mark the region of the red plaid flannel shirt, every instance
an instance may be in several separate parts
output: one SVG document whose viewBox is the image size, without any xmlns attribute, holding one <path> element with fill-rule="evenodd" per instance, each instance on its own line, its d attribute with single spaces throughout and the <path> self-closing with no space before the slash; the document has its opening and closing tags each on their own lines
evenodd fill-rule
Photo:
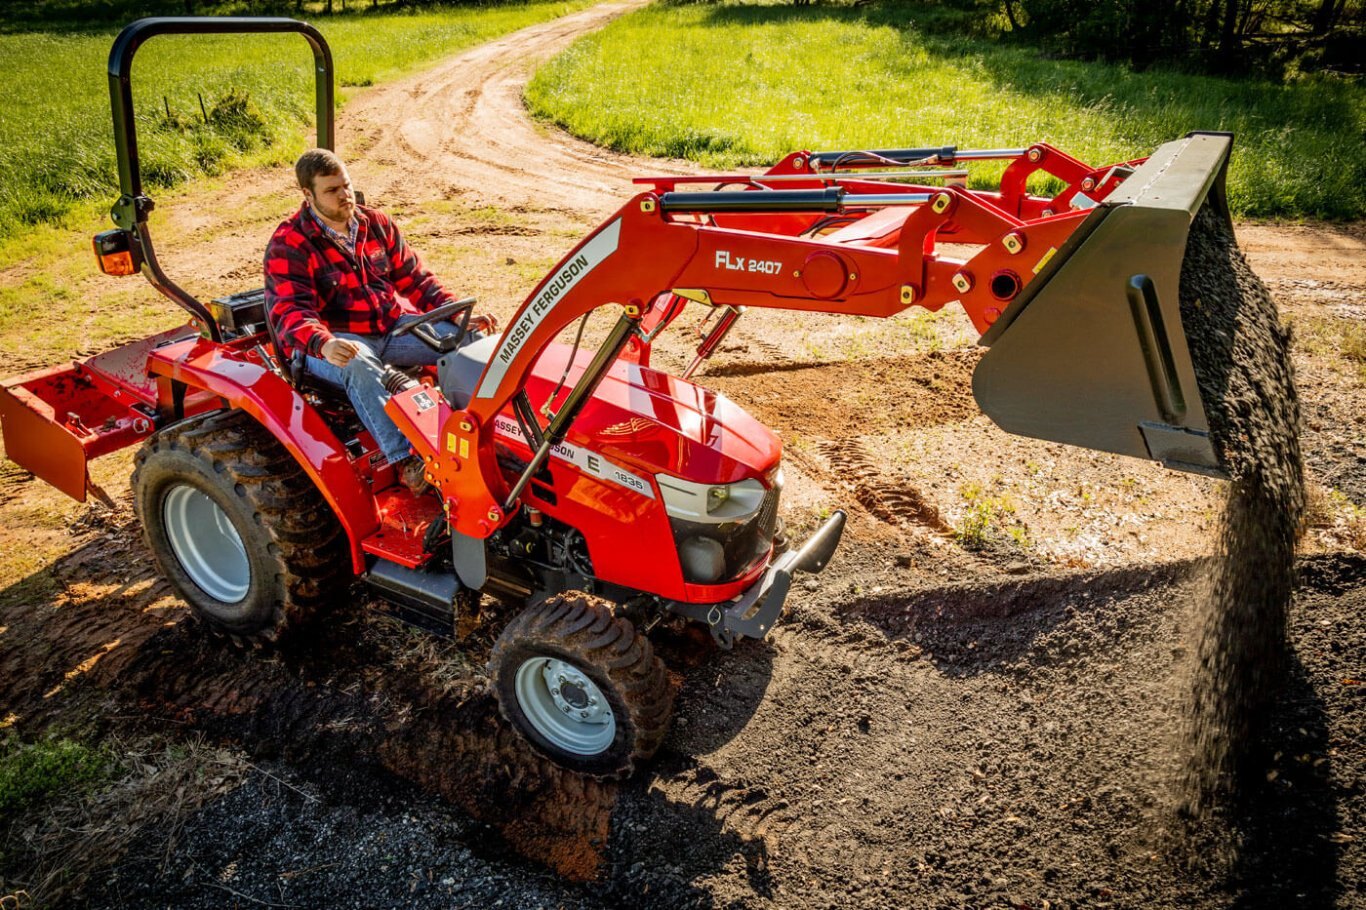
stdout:
<svg viewBox="0 0 1366 910">
<path fill-rule="evenodd" d="M 355 258 L 348 256 L 322 229 L 305 206 L 277 228 L 268 246 L 264 260 L 267 311 L 287 356 L 297 349 L 319 357 L 321 346 L 333 337 L 333 331 L 364 335 L 379 335 L 387 332 L 401 315 L 428 311 L 451 299 L 444 287 L 423 265 L 386 214 L 357 205 L 358 227 Z"/>
</svg>

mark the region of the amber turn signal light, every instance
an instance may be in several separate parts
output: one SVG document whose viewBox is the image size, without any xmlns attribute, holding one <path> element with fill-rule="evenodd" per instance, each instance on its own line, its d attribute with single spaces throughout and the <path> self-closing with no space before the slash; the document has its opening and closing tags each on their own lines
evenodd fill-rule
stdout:
<svg viewBox="0 0 1366 910">
<path fill-rule="evenodd" d="M 95 235 L 92 242 L 94 251 L 101 271 L 105 274 L 113 276 L 126 276 L 136 274 L 140 268 L 140 260 L 130 232 L 122 230 L 111 230 Z"/>
</svg>

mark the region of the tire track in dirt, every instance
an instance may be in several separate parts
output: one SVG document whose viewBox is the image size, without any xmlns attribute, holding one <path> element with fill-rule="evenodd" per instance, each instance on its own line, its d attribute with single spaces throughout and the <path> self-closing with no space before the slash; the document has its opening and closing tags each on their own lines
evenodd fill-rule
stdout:
<svg viewBox="0 0 1366 910">
<path fill-rule="evenodd" d="M 892 479 L 883 474 L 879 460 L 869 453 L 859 439 L 837 442 L 821 441 L 816 446 L 829 463 L 832 474 L 850 488 L 858 502 L 872 515 L 894 527 L 918 526 L 940 536 L 952 536 L 955 530 L 944 519 L 939 511 L 915 485 Z"/>
<path fill-rule="evenodd" d="M 709 817 L 722 832 L 733 835 L 743 843 L 757 845 L 765 856 L 779 856 L 784 841 L 799 824 L 799 812 L 790 803 L 763 786 L 746 782 L 725 780 L 715 769 L 689 758 L 685 770 L 657 777 L 648 785 L 647 794 L 665 799 L 674 806 L 674 811 L 698 813 Z"/>
<path fill-rule="evenodd" d="M 6 459 L 0 462 L 0 508 L 21 497 L 27 485 L 34 482 L 34 478 L 28 472 Z"/>
<path fill-rule="evenodd" d="M 800 362 L 794 359 L 786 349 L 762 337 L 756 329 L 748 322 L 741 322 L 739 326 L 738 339 L 744 347 L 758 353 L 760 357 L 737 361 L 728 358 L 705 369 L 708 375 L 749 375 L 753 372 L 762 372 L 794 366 L 801 366 Z"/>
<path fill-rule="evenodd" d="M 0 641 L 0 706 L 16 715 L 22 728 L 38 730 L 69 707 L 65 699 L 88 688 L 117 687 L 120 675 L 159 631 L 185 617 L 188 611 L 157 572 L 141 543 L 140 531 L 125 500 L 114 510 L 93 506 L 73 523 L 72 532 L 79 545 L 53 567 L 52 576 L 59 589 L 49 601 L 15 599 L 3 618 L 8 632 Z"/>
<path fill-rule="evenodd" d="M 210 640 L 194 622 L 163 632 L 126 671 L 139 711 L 180 722 L 217 737 L 240 742 L 255 755 L 281 758 L 326 777 L 348 768 L 383 769 L 438 794 L 499 831 L 517 851 L 576 882 L 596 877 L 606 850 L 618 785 L 566 772 L 533 752 L 503 723 L 485 680 L 476 673 L 447 685 L 433 685 L 430 667 L 398 660 L 391 641 L 376 633 L 376 624 L 341 614 L 325 618 L 314 639 L 272 655 L 249 655 Z"/>
</svg>

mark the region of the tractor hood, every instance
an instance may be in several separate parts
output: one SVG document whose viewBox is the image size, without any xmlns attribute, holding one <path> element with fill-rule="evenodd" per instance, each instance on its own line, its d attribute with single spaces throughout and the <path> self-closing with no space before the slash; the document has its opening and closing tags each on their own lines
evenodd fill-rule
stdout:
<svg viewBox="0 0 1366 910">
<path fill-rule="evenodd" d="M 647 367 L 619 360 L 610 370 L 570 430 L 566 442 L 599 453 L 619 465 L 647 475 L 660 472 L 700 483 L 730 483 L 753 477 L 763 478 L 781 462 L 781 442 L 774 433 L 725 396 L 690 382 Z M 572 348 L 555 343 L 545 350 L 527 383 L 527 394 L 538 412 L 564 373 Z M 553 403 L 557 408 L 589 364 L 592 355 L 580 351 Z"/>
</svg>

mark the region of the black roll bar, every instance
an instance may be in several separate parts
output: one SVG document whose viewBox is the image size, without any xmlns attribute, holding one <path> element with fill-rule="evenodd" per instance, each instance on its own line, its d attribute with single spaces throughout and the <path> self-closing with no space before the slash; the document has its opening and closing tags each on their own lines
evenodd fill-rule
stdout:
<svg viewBox="0 0 1366 910">
<path fill-rule="evenodd" d="M 128 231 L 140 248 L 144 276 L 160 292 L 190 312 L 215 341 L 222 341 L 221 330 L 206 306 L 166 277 L 158 262 L 146 224 L 154 202 L 143 194 L 131 84 L 131 67 L 136 52 L 149 38 L 166 34 L 198 35 L 299 33 L 312 48 L 315 65 L 317 128 L 317 146 L 334 149 L 334 66 L 329 45 L 318 30 L 311 25 L 293 19 L 269 17 L 151 17 L 137 20 L 122 29 L 109 52 L 108 76 L 121 195 L 110 212 L 114 222 L 121 230 Z"/>
</svg>

